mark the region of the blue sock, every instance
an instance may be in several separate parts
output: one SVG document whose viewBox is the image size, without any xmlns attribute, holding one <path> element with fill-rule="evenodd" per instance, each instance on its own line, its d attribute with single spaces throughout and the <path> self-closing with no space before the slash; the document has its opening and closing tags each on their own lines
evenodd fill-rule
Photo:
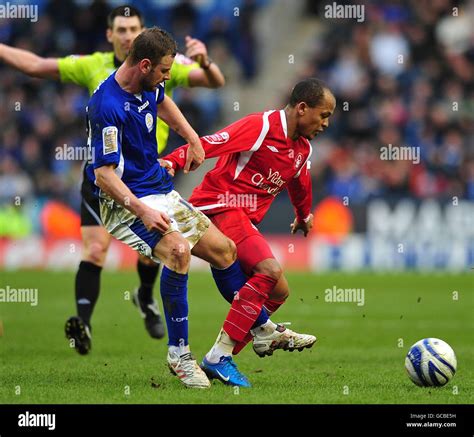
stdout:
<svg viewBox="0 0 474 437">
<path fill-rule="evenodd" d="M 182 274 L 172 271 L 163 265 L 160 284 L 160 290 L 162 298 L 167 327 L 168 329 L 168 346 L 184 346 L 188 345 L 188 312 L 187 289 L 188 274 Z"/>
<path fill-rule="evenodd" d="M 241 268 L 238 259 L 232 265 L 225 269 L 217 269 L 211 266 L 212 275 L 219 290 L 224 299 L 230 303 L 232 303 L 234 296 L 247 281 L 247 278 Z M 264 308 L 262 308 L 261 312 L 252 327 L 252 329 L 265 323 L 269 318 L 268 311 Z"/>
</svg>

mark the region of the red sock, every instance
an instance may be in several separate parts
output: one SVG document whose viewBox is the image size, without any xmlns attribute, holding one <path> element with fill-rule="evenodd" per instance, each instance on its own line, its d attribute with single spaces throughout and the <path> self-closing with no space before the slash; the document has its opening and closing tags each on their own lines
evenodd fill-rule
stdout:
<svg viewBox="0 0 474 437">
<path fill-rule="evenodd" d="M 286 300 L 281 301 L 277 301 L 269 299 L 267 299 L 263 305 L 266 309 L 269 314 L 270 315 L 277 311 L 281 305 L 285 303 Z M 251 333 L 249 332 L 246 336 L 243 341 L 239 342 L 236 343 L 233 350 L 233 355 L 237 355 L 252 339 L 253 337 Z"/>
<path fill-rule="evenodd" d="M 268 298 L 268 294 L 274 287 L 277 281 L 266 275 L 262 274 L 255 274 L 248 280 L 235 296 L 230 310 L 224 323 L 223 328 L 226 332 L 234 341 L 241 342 L 244 340 L 261 311 L 263 305 Z"/>
</svg>

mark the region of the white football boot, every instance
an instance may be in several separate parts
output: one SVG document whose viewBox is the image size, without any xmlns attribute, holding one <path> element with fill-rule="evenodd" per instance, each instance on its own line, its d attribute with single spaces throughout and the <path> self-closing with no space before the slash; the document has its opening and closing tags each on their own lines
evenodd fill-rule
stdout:
<svg viewBox="0 0 474 437">
<path fill-rule="evenodd" d="M 261 357 L 272 355 L 274 351 L 278 349 L 287 350 L 291 352 L 296 349 L 301 351 L 305 348 L 311 348 L 317 340 L 316 336 L 305 334 L 299 334 L 287 328 L 282 324 L 278 324 L 276 329 L 273 332 L 269 333 L 265 330 L 260 328 L 253 329 L 252 332 L 254 334 L 253 341 L 253 348 L 256 354 Z"/>
<path fill-rule="evenodd" d="M 212 385 L 204 372 L 199 366 L 196 361 L 190 353 L 185 353 L 180 356 L 168 352 L 167 361 L 171 373 L 175 374 L 186 387 L 193 388 L 208 388 Z"/>
</svg>

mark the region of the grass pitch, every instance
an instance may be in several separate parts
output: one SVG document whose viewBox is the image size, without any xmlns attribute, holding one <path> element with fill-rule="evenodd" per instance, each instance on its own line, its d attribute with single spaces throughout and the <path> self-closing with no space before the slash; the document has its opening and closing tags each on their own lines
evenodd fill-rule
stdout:
<svg viewBox="0 0 474 437">
<path fill-rule="evenodd" d="M 4 327 L 0 341 L 0 403 L 58 403 L 184 404 L 211 403 L 371 404 L 375 403 L 474 404 L 474 279 L 472 274 L 319 274 L 287 273 L 291 289 L 291 298 L 272 319 L 277 322 L 291 321 L 293 330 L 316 334 L 319 342 L 311 349 L 293 353 L 278 351 L 271 357 L 258 358 L 249 346 L 236 359 L 239 367 L 251 380 L 254 388 L 238 390 L 215 381 L 207 391 L 185 389 L 166 367 L 166 341 L 150 339 L 144 330 L 143 321 L 129 299 L 138 279 L 135 272 L 103 273 L 101 294 L 92 320 L 93 330 L 92 353 L 81 357 L 69 345 L 64 335 L 64 322 L 74 312 L 73 273 L 23 271 L 19 272 L 0 272 L 0 288 L 38 288 L 38 306 L 25 303 L 0 303 L 0 324 Z M 190 314 L 190 345 L 199 362 L 212 345 L 228 310 L 228 304 L 220 297 L 209 273 L 191 272 L 189 288 Z M 453 347 L 458 359 L 458 372 L 450 383 L 442 388 L 419 388 L 408 379 L 404 367 L 405 355 L 412 344 L 425 337 L 440 337 Z M 365 304 L 327 302 L 325 289 L 340 288 L 364 288 Z"/>
</svg>

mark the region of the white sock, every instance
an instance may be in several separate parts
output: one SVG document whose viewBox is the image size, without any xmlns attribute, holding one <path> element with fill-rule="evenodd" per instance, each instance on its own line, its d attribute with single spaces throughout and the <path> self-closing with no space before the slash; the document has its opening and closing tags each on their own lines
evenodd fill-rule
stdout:
<svg viewBox="0 0 474 437">
<path fill-rule="evenodd" d="M 277 326 L 277 324 L 273 323 L 269 318 L 265 323 L 251 330 L 252 335 L 259 335 L 266 336 L 271 334 L 276 330 Z"/>
<path fill-rule="evenodd" d="M 215 343 L 211 349 L 206 355 L 206 360 L 214 364 L 219 362 L 222 356 L 232 356 L 232 351 L 236 343 L 235 341 L 231 339 L 227 333 L 222 329 L 221 329 Z"/>
<path fill-rule="evenodd" d="M 171 356 L 172 355 L 174 354 L 180 356 L 186 353 L 190 353 L 190 349 L 189 345 L 185 345 L 187 346 L 169 346 L 169 351 Z"/>
</svg>

